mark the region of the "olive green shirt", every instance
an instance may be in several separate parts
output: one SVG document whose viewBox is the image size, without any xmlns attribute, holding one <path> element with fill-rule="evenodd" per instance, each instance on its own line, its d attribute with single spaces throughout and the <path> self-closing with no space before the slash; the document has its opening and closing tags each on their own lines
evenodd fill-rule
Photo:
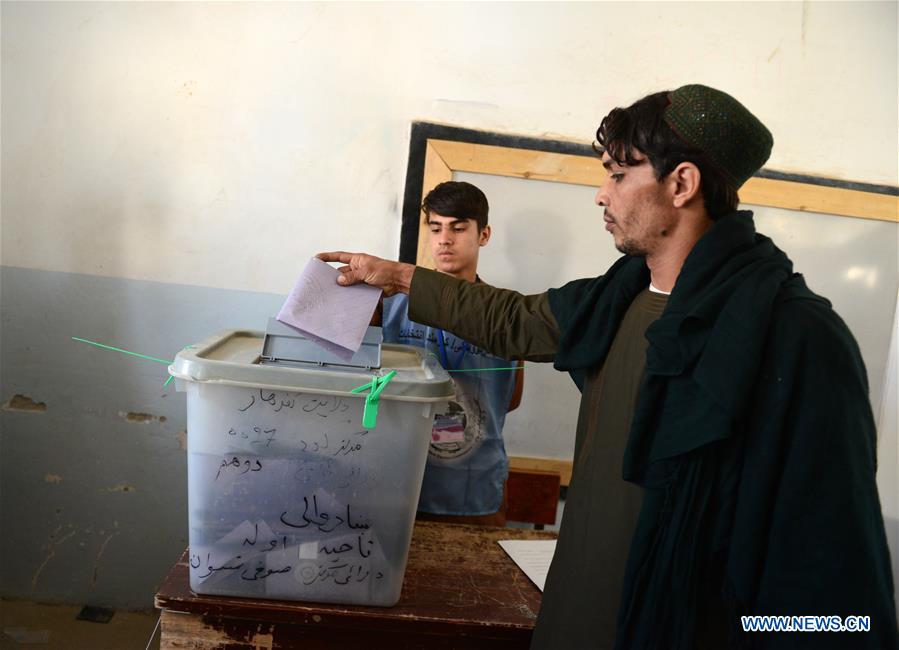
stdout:
<svg viewBox="0 0 899 650">
<path fill-rule="evenodd" d="M 622 479 L 622 461 L 644 368 L 648 343 L 644 336 L 646 329 L 664 310 L 668 296 L 645 290 L 636 297 L 623 318 L 603 366 L 587 372 L 577 422 L 573 473 L 556 551 L 547 579 L 532 648 L 582 648 L 587 638 L 591 648 L 613 648 L 617 615 L 628 552 L 642 503 L 643 489 Z M 418 322 L 442 327 L 500 356 L 537 361 L 552 361 L 558 344 L 560 330 L 550 309 L 547 294 L 524 296 L 517 292 L 460 282 L 441 274 L 417 268 L 410 291 L 410 318 Z"/>
</svg>

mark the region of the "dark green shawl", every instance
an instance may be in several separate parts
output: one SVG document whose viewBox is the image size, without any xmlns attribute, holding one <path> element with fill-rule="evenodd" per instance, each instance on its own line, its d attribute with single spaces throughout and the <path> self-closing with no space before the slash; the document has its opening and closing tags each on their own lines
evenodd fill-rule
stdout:
<svg viewBox="0 0 899 650">
<path fill-rule="evenodd" d="M 623 462 L 623 478 L 647 489 L 632 545 L 619 610 L 617 649 L 689 650 L 725 633 L 731 647 L 798 648 L 890 648 L 898 645 L 888 549 L 875 482 L 876 442 L 864 367 L 855 341 L 828 301 L 810 292 L 788 258 L 767 238 L 756 233 L 750 212 L 735 212 L 719 220 L 698 242 L 685 262 L 664 314 L 649 328 L 646 370 Z M 562 331 L 555 367 L 570 372 L 580 387 L 586 370 L 602 363 L 630 301 L 649 284 L 649 274 L 644 259 L 624 256 L 601 278 L 575 281 L 549 293 L 550 305 Z M 827 615 L 871 615 L 873 629 L 867 633 L 743 633 L 738 625 L 740 614 Z"/>
</svg>

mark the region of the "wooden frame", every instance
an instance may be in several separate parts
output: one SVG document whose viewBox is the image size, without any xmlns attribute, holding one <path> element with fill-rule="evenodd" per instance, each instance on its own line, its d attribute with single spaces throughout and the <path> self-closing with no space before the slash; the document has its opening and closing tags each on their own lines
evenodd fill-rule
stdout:
<svg viewBox="0 0 899 650">
<path fill-rule="evenodd" d="M 492 133 L 417 121 L 412 126 L 403 211 L 400 260 L 432 268 L 434 263 L 427 246 L 427 230 L 419 227 L 422 221 L 420 206 L 424 195 L 440 182 L 451 180 L 454 172 L 470 172 L 598 187 L 604 179 L 605 171 L 590 144 L 559 140 L 552 140 Z M 839 215 L 849 217 L 899 222 L 899 187 L 816 177 L 761 169 L 740 190 L 741 203 Z M 510 457 L 510 467 L 560 472 L 563 487 L 569 484 L 572 462 L 549 459 Z"/>
<path fill-rule="evenodd" d="M 423 195 L 440 182 L 451 180 L 454 172 L 471 172 L 599 187 L 606 173 L 589 144 L 506 135 L 420 122 L 413 123 L 403 211 L 403 223 L 400 260 L 434 267 L 425 243 L 425 232 L 420 227 L 420 206 Z M 741 203 L 839 215 L 850 217 L 899 222 L 899 191 L 897 187 L 794 174 L 762 169 L 740 189 Z"/>
</svg>

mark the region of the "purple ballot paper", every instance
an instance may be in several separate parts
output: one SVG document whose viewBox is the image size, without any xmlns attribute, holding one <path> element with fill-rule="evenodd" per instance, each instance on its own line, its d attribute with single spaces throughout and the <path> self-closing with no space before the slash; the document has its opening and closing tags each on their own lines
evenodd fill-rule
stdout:
<svg viewBox="0 0 899 650">
<path fill-rule="evenodd" d="M 336 284 L 339 271 L 317 258 L 313 258 L 308 262 L 277 316 L 278 320 L 297 329 L 323 347 L 348 361 L 359 349 L 381 294 L 381 289 L 362 284 L 346 287 Z"/>
</svg>

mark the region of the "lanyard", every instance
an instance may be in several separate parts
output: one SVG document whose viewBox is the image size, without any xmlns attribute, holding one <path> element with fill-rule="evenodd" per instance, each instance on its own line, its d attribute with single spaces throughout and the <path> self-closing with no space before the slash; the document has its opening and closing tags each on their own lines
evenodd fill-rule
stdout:
<svg viewBox="0 0 899 650">
<path fill-rule="evenodd" d="M 441 360 L 442 364 L 446 370 L 451 370 L 461 368 L 461 364 L 469 348 L 469 343 L 463 340 L 461 351 L 452 367 L 450 366 L 447 352 L 444 331 L 438 328 L 437 330 L 438 336 L 438 342 Z"/>
</svg>

